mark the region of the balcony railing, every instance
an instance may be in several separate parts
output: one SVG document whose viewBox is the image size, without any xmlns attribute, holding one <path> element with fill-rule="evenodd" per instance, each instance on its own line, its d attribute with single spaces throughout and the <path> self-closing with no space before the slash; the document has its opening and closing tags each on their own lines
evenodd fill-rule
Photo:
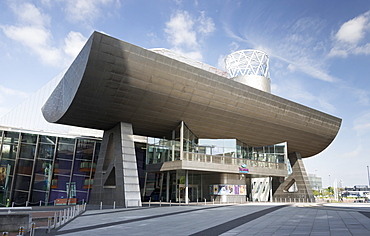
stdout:
<svg viewBox="0 0 370 236">
<path fill-rule="evenodd" d="M 199 153 L 184 152 L 183 159 L 183 160 L 190 161 L 196 161 L 201 162 L 218 164 L 233 165 L 239 165 L 246 164 L 249 168 L 252 167 L 267 168 L 272 169 L 285 170 L 287 166 L 283 163 L 277 163 L 262 161 L 246 159 L 229 157 L 210 155 Z"/>
</svg>

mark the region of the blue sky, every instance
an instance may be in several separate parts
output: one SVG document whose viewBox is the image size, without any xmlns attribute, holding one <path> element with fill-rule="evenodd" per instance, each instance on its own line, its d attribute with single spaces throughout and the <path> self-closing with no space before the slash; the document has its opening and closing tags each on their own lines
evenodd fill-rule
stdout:
<svg viewBox="0 0 370 236">
<path fill-rule="evenodd" d="M 0 6 L 0 117 L 8 112 L 62 71 L 66 69 L 93 31 L 100 31 L 122 40 L 146 48 L 168 48 L 192 58 L 223 69 L 223 57 L 234 51 L 244 49 L 261 49 L 270 55 L 270 70 L 272 86 L 272 93 L 343 119 L 339 134 L 332 144 L 323 152 L 305 160 L 307 172 L 322 176 L 324 187 L 335 180 L 343 182 L 343 186 L 368 185 L 367 167 L 370 163 L 370 0 L 339 1 L 335 0 L 320 0 L 300 1 L 292 0 L 250 1 L 229 1 L 213 0 L 207 1 L 155 0 L 151 1 L 135 0 L 41 0 L 36 1 L 2 0 Z"/>
</svg>

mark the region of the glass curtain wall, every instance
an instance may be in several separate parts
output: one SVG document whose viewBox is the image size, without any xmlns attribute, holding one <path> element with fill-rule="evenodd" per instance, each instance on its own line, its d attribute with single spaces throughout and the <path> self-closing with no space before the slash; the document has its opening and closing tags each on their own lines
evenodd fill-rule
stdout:
<svg viewBox="0 0 370 236">
<path fill-rule="evenodd" d="M 32 191 L 32 195 L 31 202 L 38 202 L 40 201 L 45 203 L 48 202 L 52 178 L 53 162 L 54 159 L 57 140 L 57 137 L 42 135 L 40 135 L 39 138 L 38 150 L 36 160 L 34 171 L 34 177 Z"/>
<path fill-rule="evenodd" d="M 15 204 L 22 204 L 29 200 L 29 192 L 32 179 L 32 172 L 34 164 L 34 161 L 36 153 L 36 145 L 38 140 L 38 136 L 34 134 L 29 134 L 21 133 L 20 137 L 21 137 L 19 145 L 20 149 L 19 152 L 19 156 L 16 160 L 16 172 L 14 180 L 14 195 L 13 197 Z"/>
<path fill-rule="evenodd" d="M 147 164 L 151 164 L 160 163 L 168 161 L 175 161 L 181 159 L 181 154 L 180 150 L 183 149 L 185 153 L 198 153 L 198 139 L 196 135 L 182 122 L 179 126 L 174 129 L 172 133 L 172 140 L 168 140 L 163 138 L 152 138 L 148 137 L 148 141 L 147 152 L 146 157 L 147 155 Z M 181 139 L 184 141 L 181 143 Z"/>
<path fill-rule="evenodd" d="M 8 198 L 10 200 L 12 191 L 11 193 L 12 188 L 11 187 L 13 182 L 14 176 L 15 163 L 19 147 L 18 143 L 20 139 L 20 133 L 7 131 L 3 131 L 2 134 L 1 158 L 0 165 L 1 170 L 0 183 L 0 204 L 3 205 L 9 204 Z"/>
<path fill-rule="evenodd" d="M 286 163 L 287 151 L 287 144 L 285 143 L 270 145 L 269 146 L 255 147 L 250 146 L 236 139 L 200 139 L 187 127 L 185 123 L 181 122 L 177 128 L 173 132 L 172 140 L 168 140 L 163 138 L 148 138 L 147 157 L 147 164 L 164 163 L 162 162 L 180 160 L 182 159 L 191 160 L 190 156 L 195 156 L 193 154 L 205 154 L 211 156 L 217 156 L 246 159 L 274 163 Z M 183 149 L 183 154 L 179 151 Z"/>
<path fill-rule="evenodd" d="M 72 204 L 78 201 L 87 201 L 90 191 L 92 187 L 96 164 L 100 147 L 100 141 L 96 140 L 68 138 L 18 132 L 0 130 L 0 206 L 4 206 L 14 202 L 15 205 L 36 204 L 51 204 L 57 199 L 63 199 L 72 198 L 74 202 L 69 202 Z"/>
</svg>

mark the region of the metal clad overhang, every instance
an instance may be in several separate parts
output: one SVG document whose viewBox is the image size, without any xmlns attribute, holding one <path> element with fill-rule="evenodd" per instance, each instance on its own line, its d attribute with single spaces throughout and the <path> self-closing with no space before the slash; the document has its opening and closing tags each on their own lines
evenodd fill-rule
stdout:
<svg viewBox="0 0 370 236">
<path fill-rule="evenodd" d="M 331 143 L 337 134 L 341 123 L 341 119 L 256 89 L 139 47 L 96 32 L 91 37 L 62 80 L 43 107 L 43 114 L 49 122 L 106 130 L 111 128 L 121 121 L 133 124 L 134 134 L 156 137 L 170 137 L 171 132 L 182 120 L 200 138 L 236 138 L 252 146 L 270 145 L 282 142 L 288 142 L 289 152 L 300 152 L 303 157 L 309 157 L 322 151 Z"/>
</svg>

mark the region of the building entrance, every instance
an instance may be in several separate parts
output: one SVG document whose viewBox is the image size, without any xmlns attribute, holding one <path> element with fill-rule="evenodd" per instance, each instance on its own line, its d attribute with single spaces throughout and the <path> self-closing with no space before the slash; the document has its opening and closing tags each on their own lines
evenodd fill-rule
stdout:
<svg viewBox="0 0 370 236">
<path fill-rule="evenodd" d="M 196 202 L 199 198 L 200 194 L 199 190 L 198 185 L 188 185 L 188 197 L 190 202 Z M 179 191 L 178 195 L 181 202 L 185 202 L 185 194 L 186 188 L 185 184 L 179 184 L 179 188 L 178 186 Z"/>
</svg>

